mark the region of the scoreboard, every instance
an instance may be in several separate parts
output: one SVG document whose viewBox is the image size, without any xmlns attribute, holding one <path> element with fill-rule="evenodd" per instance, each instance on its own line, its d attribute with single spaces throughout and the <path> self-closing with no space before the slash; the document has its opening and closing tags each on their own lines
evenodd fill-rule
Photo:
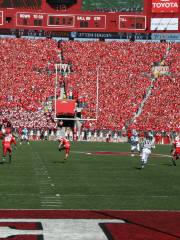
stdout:
<svg viewBox="0 0 180 240">
<path fill-rule="evenodd" d="M 97 29 L 105 29 L 106 27 L 106 15 L 77 15 L 76 18 L 76 27 L 79 28 Z"/>
<path fill-rule="evenodd" d="M 19 13 L 19 11 L 16 15 L 16 26 L 27 27 L 25 26 L 32 27 L 41 27 L 45 25 L 47 21 L 47 16 L 46 14 L 38 13 Z"/>
<path fill-rule="evenodd" d="M 115 37 L 126 37 L 132 34 L 134 34 L 144 38 L 143 34 L 146 34 L 149 38 L 149 34 L 166 33 L 175 33 L 180 34 L 180 0 L 130 0 L 126 1 L 114 0 L 107 6 L 107 0 L 73 0 L 68 2 L 77 2 L 70 7 L 65 4 L 59 4 L 65 1 L 67 4 L 67 0 L 60 1 L 53 1 L 58 3 L 55 9 L 46 0 L 30 0 L 30 5 L 24 0 L 0 0 L 0 34 L 7 34 L 23 36 L 38 36 L 57 37 L 62 36 L 68 38 L 76 38 L 72 36 L 82 37 L 88 36 L 92 37 L 97 36 L 102 39 L 108 36 Z M 89 2 L 93 2 L 92 6 Z"/>
<path fill-rule="evenodd" d="M 44 26 L 47 27 L 53 28 L 60 29 L 64 28 L 69 29 L 75 28 L 80 29 L 106 29 L 106 15 L 97 15 L 77 14 L 54 14 L 34 13 L 17 13 L 16 16 L 16 20 L 17 26 L 40 27 Z"/>
<path fill-rule="evenodd" d="M 150 15 L 143 13 L 139 13 L 135 14 L 126 12 L 117 13 L 119 12 L 111 12 L 107 13 L 103 12 L 77 12 L 73 13 L 69 11 L 69 13 L 66 11 L 46 12 L 31 10 L 22 11 L 18 10 L 11 9 L 9 10 L 0 10 L 0 28 L 1 32 L 6 30 L 10 30 L 15 32 L 17 30 L 22 32 L 27 30 L 31 32 L 36 31 L 41 33 L 44 32 L 48 32 L 49 36 L 52 31 L 54 36 L 54 34 L 60 32 L 67 33 L 91 32 L 98 33 L 102 32 L 107 33 L 146 33 L 148 34 L 157 30 L 151 26 L 154 22 L 158 27 L 158 31 L 169 31 L 179 32 L 180 24 L 179 25 L 180 18 L 173 15 L 167 15 L 167 17 L 162 16 L 154 18 L 150 17 Z M 168 27 L 164 28 L 165 22 Z"/>
<path fill-rule="evenodd" d="M 47 25 L 51 27 L 59 27 L 57 28 L 65 27 L 69 28 L 74 27 L 75 21 L 75 17 L 72 15 L 48 15 L 48 18 Z"/>
<path fill-rule="evenodd" d="M 107 24 L 107 17 L 108 16 L 99 14 L 100 15 L 84 14 L 57 14 L 35 13 L 23 13 L 18 12 L 16 15 L 16 20 L 17 26 L 26 27 L 24 26 L 31 27 L 43 27 L 55 29 L 63 29 L 70 30 L 75 29 L 98 30 L 106 30 Z M 119 17 L 118 29 L 116 30 L 145 30 L 146 28 L 146 16 L 142 15 L 117 15 L 117 19 Z"/>
<path fill-rule="evenodd" d="M 146 16 L 138 15 L 140 16 L 136 15 L 132 16 L 128 15 L 120 15 L 119 18 L 119 30 L 145 30 L 146 28 Z"/>
</svg>

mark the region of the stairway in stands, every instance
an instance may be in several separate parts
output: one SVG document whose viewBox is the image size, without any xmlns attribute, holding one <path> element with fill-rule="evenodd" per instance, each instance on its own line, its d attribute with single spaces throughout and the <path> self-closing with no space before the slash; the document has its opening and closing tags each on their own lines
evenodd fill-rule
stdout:
<svg viewBox="0 0 180 240">
<path fill-rule="evenodd" d="M 146 90 L 146 93 L 138 109 L 135 113 L 131 120 L 127 122 L 125 126 L 127 130 L 127 128 L 132 124 L 135 123 L 136 119 L 141 113 L 143 109 L 144 105 L 148 99 L 151 94 L 151 91 L 154 86 L 154 82 L 155 83 L 157 79 L 156 76 L 152 75 L 153 76 L 149 76 L 150 81 L 151 83 Z M 164 55 L 163 59 L 164 61 L 167 57 L 170 51 L 170 44 L 169 44 L 166 49 L 166 51 Z"/>
</svg>

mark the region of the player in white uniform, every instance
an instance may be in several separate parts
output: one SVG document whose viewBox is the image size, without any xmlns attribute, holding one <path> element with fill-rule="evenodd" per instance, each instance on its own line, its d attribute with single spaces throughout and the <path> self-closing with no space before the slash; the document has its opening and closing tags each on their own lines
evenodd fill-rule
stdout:
<svg viewBox="0 0 180 240">
<path fill-rule="evenodd" d="M 131 149 L 131 156 L 134 156 L 135 151 L 139 151 L 137 152 L 140 153 L 140 146 L 138 133 L 137 133 L 134 129 L 133 134 L 130 139 Z"/>
<path fill-rule="evenodd" d="M 93 137 L 93 141 L 95 141 L 96 143 L 97 139 L 97 131 L 95 131 Z"/>
<path fill-rule="evenodd" d="M 153 137 L 154 136 L 148 135 L 144 138 L 144 139 L 142 143 L 142 149 L 141 164 L 141 168 L 145 168 L 143 167 L 147 164 L 149 157 L 150 157 L 152 148 L 155 148 L 155 141 Z"/>
<path fill-rule="evenodd" d="M 104 131 L 100 131 L 99 134 L 98 141 L 103 142 L 104 141 L 103 138 L 104 140 L 103 132 Z"/>
<path fill-rule="evenodd" d="M 118 133 L 116 131 L 113 136 L 113 142 L 118 142 Z"/>
<path fill-rule="evenodd" d="M 91 131 L 89 131 L 87 137 L 87 141 L 91 141 L 92 140 L 91 137 L 92 139 L 92 135 Z"/>
<path fill-rule="evenodd" d="M 20 144 L 23 144 L 21 143 L 25 141 L 28 145 L 29 143 L 29 132 L 27 128 L 25 128 L 27 127 L 23 128 L 21 137 L 21 141 Z"/>
</svg>

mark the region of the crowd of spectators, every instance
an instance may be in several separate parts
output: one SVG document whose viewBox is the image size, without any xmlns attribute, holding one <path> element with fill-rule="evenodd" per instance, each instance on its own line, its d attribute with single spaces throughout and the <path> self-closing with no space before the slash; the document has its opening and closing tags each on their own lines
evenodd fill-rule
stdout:
<svg viewBox="0 0 180 240">
<path fill-rule="evenodd" d="M 83 105 L 81 113 L 83 119 L 93 119 L 97 117 L 97 121 L 85 121 L 83 126 L 96 130 L 111 129 L 109 130 L 118 131 L 124 128 L 137 112 L 141 103 L 146 95 L 148 89 L 151 84 L 151 68 L 153 63 L 161 60 L 167 51 L 168 43 L 138 42 L 104 42 L 100 41 L 96 42 L 89 42 L 69 41 L 61 42 L 60 47 L 54 39 L 39 39 L 35 40 L 14 38 L 12 39 L 0 39 L 0 82 L 2 91 L 0 93 L 0 122 L 5 118 L 10 119 L 14 127 L 27 127 L 30 129 L 52 129 L 56 127 L 56 122 L 54 122 L 54 109 L 44 111 L 47 99 L 54 94 L 54 85 L 55 77 L 54 64 L 62 61 L 67 63 L 71 63 L 71 73 L 65 75 L 59 74 L 59 84 L 64 83 L 67 95 L 69 94 Z M 142 113 L 136 120 L 135 127 L 143 130 L 147 129 L 160 130 L 177 130 L 179 126 L 179 114 L 178 109 L 179 103 L 177 91 L 179 86 L 178 77 L 179 65 L 180 61 L 177 57 L 179 50 L 179 45 L 174 42 L 166 58 L 165 62 L 170 68 L 171 75 L 159 77 L 154 84 L 151 95 L 144 106 Z M 58 53 L 63 51 L 63 59 L 61 54 Z"/>
<path fill-rule="evenodd" d="M 152 83 L 152 69 L 153 63 L 158 62 L 165 56 L 169 47 L 169 43 L 137 42 L 134 43 L 128 42 L 66 42 L 61 45 L 64 52 L 64 58 L 71 62 L 73 67 L 73 73 L 68 76 L 66 80 L 69 86 L 80 94 L 88 99 L 88 103 L 82 114 L 84 118 L 95 118 L 96 114 L 96 84 L 98 79 L 99 84 L 98 121 L 91 124 L 91 127 L 95 129 L 110 129 L 121 130 L 131 120 L 138 109 Z M 178 78 L 176 75 L 178 71 L 179 65 L 176 59 L 178 52 L 178 44 L 172 45 L 165 63 L 170 67 L 170 76 L 165 76 L 158 78 L 154 85 L 154 89 L 152 90 L 152 94 L 145 105 L 142 114 L 137 120 L 137 123 L 132 125 L 132 128 L 139 128 L 143 130 L 147 129 L 162 130 L 178 129 L 178 97 L 176 92 L 176 88 L 178 83 Z"/>
<path fill-rule="evenodd" d="M 54 63 L 58 61 L 57 46 L 57 42 L 53 40 L 43 39 L 34 40 L 26 39 L 11 38 L 7 39 L 0 39 L 0 65 L 1 69 L 0 74 L 0 83 L 1 87 L 0 98 L 0 120 L 6 119 L 10 119 L 14 127 L 21 127 L 25 126 L 31 128 L 53 127 L 56 126 L 52 117 L 53 113 L 49 112 L 44 113 L 44 103 L 49 96 L 54 95 L 54 82 L 55 78 L 54 69 Z"/>
<path fill-rule="evenodd" d="M 161 76 L 157 78 L 153 86 L 150 96 L 146 102 L 141 114 L 137 120 L 136 125 L 142 128 L 146 125 L 146 129 L 162 130 L 168 132 L 174 131 L 179 132 L 180 128 L 180 113 L 179 115 L 180 110 L 179 105 L 180 107 L 180 101 L 178 91 L 180 87 L 179 75 L 180 69 L 180 59 L 179 57 L 180 47 L 179 43 L 171 45 L 163 64 L 166 66 L 169 66 L 169 74 L 167 75 Z"/>
</svg>

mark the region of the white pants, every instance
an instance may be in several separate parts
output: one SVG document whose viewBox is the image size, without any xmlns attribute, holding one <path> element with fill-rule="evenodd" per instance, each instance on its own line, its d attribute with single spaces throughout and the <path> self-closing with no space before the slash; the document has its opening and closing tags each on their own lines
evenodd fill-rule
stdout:
<svg viewBox="0 0 180 240">
<path fill-rule="evenodd" d="M 131 145 L 131 151 L 136 151 L 134 150 L 140 151 L 140 144 L 139 143 L 136 145 Z"/>
<path fill-rule="evenodd" d="M 151 150 L 147 148 L 144 148 L 142 151 L 142 161 L 145 165 L 146 164 L 151 153 Z"/>
<path fill-rule="evenodd" d="M 22 135 L 21 138 L 23 140 L 28 140 L 28 135 Z"/>
</svg>

